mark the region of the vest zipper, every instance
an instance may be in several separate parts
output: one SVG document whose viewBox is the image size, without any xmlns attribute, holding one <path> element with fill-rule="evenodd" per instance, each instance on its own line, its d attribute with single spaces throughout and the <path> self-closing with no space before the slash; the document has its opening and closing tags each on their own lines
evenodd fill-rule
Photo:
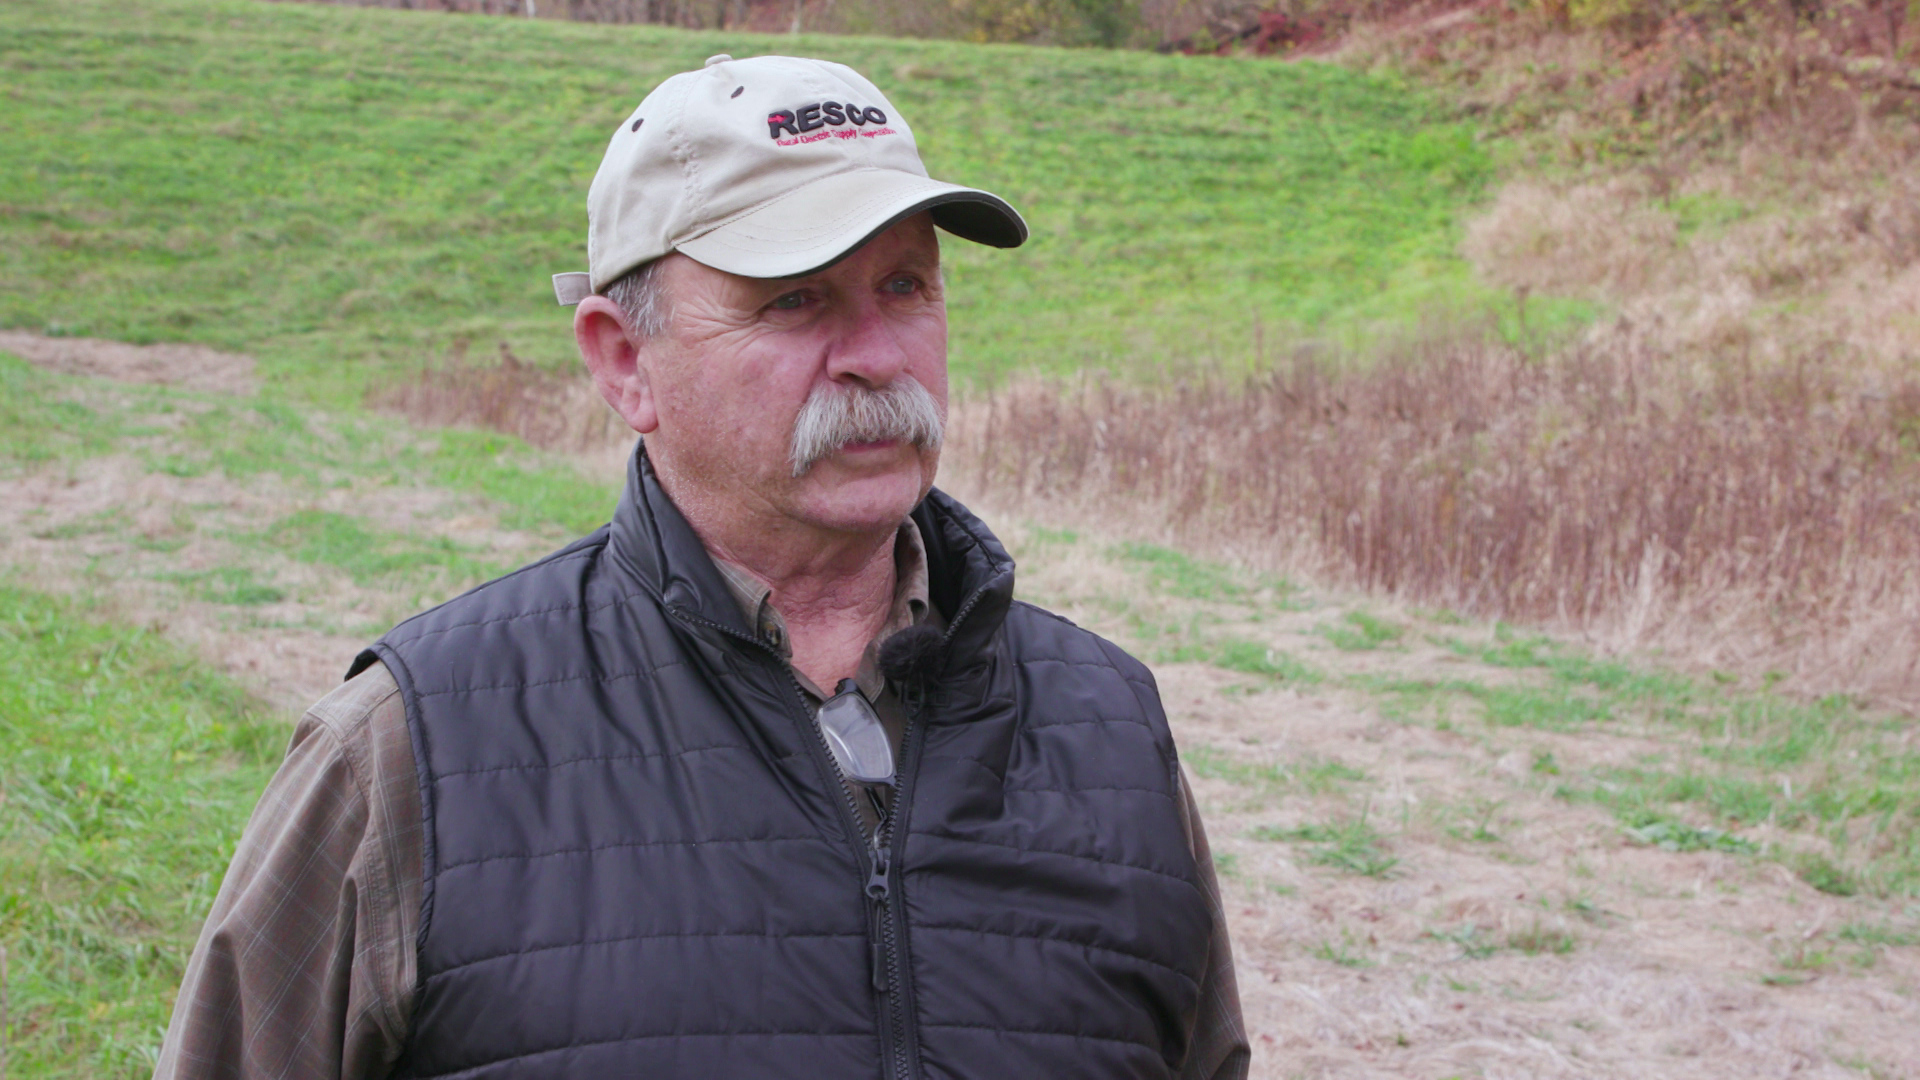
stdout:
<svg viewBox="0 0 1920 1080">
<path fill-rule="evenodd" d="M 875 990 L 886 997 L 886 1030 L 882 1041 L 886 1056 L 886 1076 L 891 1080 L 913 1080 L 918 1075 L 913 1063 L 917 1058 L 907 999 L 909 992 L 900 946 L 904 931 L 904 914 L 900 905 L 893 903 L 891 869 L 903 856 L 905 835 L 896 829 L 911 795 L 912 779 L 916 771 L 920 703 L 908 703 L 908 718 L 902 735 L 901 760 L 896 774 L 900 779 L 889 808 L 875 828 L 871 843 L 872 869 L 866 889 L 871 905 L 873 924 L 873 979 Z"/>
<path fill-rule="evenodd" d="M 891 904 L 891 828 L 908 789 L 907 774 L 897 771 L 901 782 L 888 812 L 883 817 L 865 846 L 869 871 L 865 888 L 870 918 L 871 981 L 875 991 L 887 1000 L 880 1019 L 883 1064 L 888 1080 L 913 1080 L 915 1075 L 906 1041 L 908 1015 L 904 1000 L 905 981 L 899 956 L 896 906 Z M 843 824 L 851 837 L 865 833 L 852 784 L 840 773 L 817 722 L 807 714 L 805 692 L 785 659 L 764 641 L 679 607 L 668 608 L 682 620 L 703 626 L 750 645 L 771 658 L 780 669 L 791 692 L 790 703 L 799 704 L 803 727 L 812 733 L 817 766 L 836 781 L 842 795 Z M 902 762 L 917 725 L 918 708 L 910 709 L 902 741 Z"/>
<path fill-rule="evenodd" d="M 906 835 L 898 826 L 910 806 L 920 748 L 918 736 L 922 713 L 927 703 L 924 683 L 916 682 L 898 688 L 907 713 L 897 774 L 899 780 L 890 809 L 877 824 L 872 840 L 872 867 L 867 886 L 874 921 L 873 981 L 876 991 L 886 995 L 888 1029 L 883 1035 L 883 1049 L 887 1051 L 885 1075 L 890 1080 L 917 1080 L 917 1047 L 909 1021 L 908 987 L 899 946 L 905 932 L 905 915 L 900 905 L 892 903 L 891 866 L 903 861 Z M 950 646 L 955 632 L 976 605 L 985 590 L 977 590 L 962 603 L 943 636 L 943 647 Z"/>
<path fill-rule="evenodd" d="M 904 934 L 904 912 L 892 900 L 892 870 L 903 854 L 905 835 L 894 828 L 910 800 L 918 762 L 918 730 L 926 694 L 924 686 L 900 687 L 908 715 L 903 733 L 897 786 L 891 806 L 881 818 L 867 844 L 868 874 L 864 889 L 870 915 L 870 980 L 875 992 L 887 1000 L 880 1017 L 883 1067 L 887 1080 L 918 1080 L 907 999 L 909 990 L 900 953 L 900 942 Z M 750 645 L 776 662 L 791 692 L 790 703 L 799 704 L 802 726 L 811 732 L 817 767 L 836 779 L 842 794 L 843 823 L 852 837 L 864 832 L 852 784 L 839 771 L 817 722 L 807 714 L 805 692 L 785 659 L 765 641 L 676 606 L 669 608 L 676 616 Z M 956 612 L 943 636 L 943 645 L 950 646 L 955 633 L 985 593 L 977 588 Z"/>
</svg>

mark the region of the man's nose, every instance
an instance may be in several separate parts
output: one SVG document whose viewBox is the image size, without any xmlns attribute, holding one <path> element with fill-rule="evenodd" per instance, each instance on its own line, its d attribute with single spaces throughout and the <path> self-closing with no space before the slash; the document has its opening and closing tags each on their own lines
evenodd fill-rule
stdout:
<svg viewBox="0 0 1920 1080">
<path fill-rule="evenodd" d="M 854 301 L 844 307 L 835 323 L 835 336 L 828 349 L 828 376 L 835 380 L 854 379 L 876 388 L 887 385 L 907 369 L 913 359 L 899 336 L 898 329 L 875 297 L 867 296 Z"/>
</svg>

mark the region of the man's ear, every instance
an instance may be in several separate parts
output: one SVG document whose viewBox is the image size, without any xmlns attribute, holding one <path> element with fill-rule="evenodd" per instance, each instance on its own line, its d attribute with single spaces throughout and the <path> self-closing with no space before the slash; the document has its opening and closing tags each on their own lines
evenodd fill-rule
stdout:
<svg viewBox="0 0 1920 1080">
<path fill-rule="evenodd" d="M 575 310 L 574 327 L 577 346 L 598 390 L 612 409 L 640 434 L 649 434 L 658 427 L 658 413 L 649 382 L 648 373 L 619 308 L 608 297 L 593 295 L 583 300 Z"/>
</svg>

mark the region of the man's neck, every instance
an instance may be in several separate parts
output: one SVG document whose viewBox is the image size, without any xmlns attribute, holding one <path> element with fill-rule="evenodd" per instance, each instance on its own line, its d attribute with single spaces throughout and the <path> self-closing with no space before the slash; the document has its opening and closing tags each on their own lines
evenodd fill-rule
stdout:
<svg viewBox="0 0 1920 1080">
<path fill-rule="evenodd" d="M 771 587 L 771 602 L 786 624 L 793 666 L 829 693 L 841 678 L 854 677 L 867 645 L 884 625 L 893 602 L 896 583 L 894 548 L 899 523 L 865 532 L 831 532 L 809 528 L 789 519 L 768 519 L 698 496 L 682 501 L 671 484 L 666 490 L 710 554 L 747 570 Z"/>
</svg>

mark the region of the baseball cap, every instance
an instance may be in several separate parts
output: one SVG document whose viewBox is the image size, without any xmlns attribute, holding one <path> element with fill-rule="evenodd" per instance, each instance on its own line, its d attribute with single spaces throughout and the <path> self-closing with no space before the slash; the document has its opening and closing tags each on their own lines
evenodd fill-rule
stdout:
<svg viewBox="0 0 1920 1080">
<path fill-rule="evenodd" d="M 929 178 L 909 126 L 877 87 L 845 64 L 773 55 L 737 60 L 722 54 L 709 59 L 703 69 L 674 75 L 652 91 L 614 133 L 588 194 L 588 272 L 554 275 L 555 295 L 562 305 L 577 303 L 642 264 L 677 251 L 718 270 L 753 278 L 801 277 L 830 266 L 891 225 L 925 210 L 942 229 L 968 240 L 1007 249 L 1025 242 L 1028 227 L 1013 207 L 993 193 Z"/>
</svg>

